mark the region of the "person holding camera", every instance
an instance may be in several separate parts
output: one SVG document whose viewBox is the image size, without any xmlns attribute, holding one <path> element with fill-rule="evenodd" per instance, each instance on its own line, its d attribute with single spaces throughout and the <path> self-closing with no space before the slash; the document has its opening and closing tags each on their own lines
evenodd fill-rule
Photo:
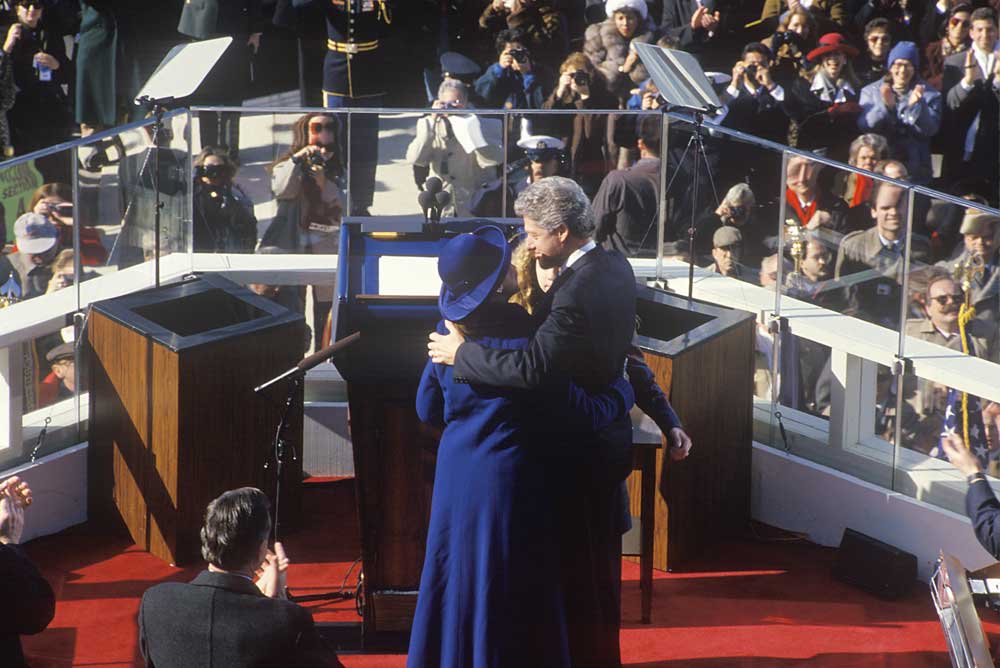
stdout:
<svg viewBox="0 0 1000 668">
<path fill-rule="evenodd" d="M 597 191 L 605 175 L 614 167 L 618 149 L 610 143 L 613 136 L 608 130 L 609 114 L 574 114 L 569 117 L 555 117 L 554 122 L 562 127 L 554 127 L 547 133 L 561 137 L 569 150 L 569 162 L 570 172 L 589 196 L 593 196 Z M 617 109 L 618 99 L 609 91 L 603 74 L 584 53 L 576 52 L 569 55 L 560 68 L 559 84 L 542 106 L 543 109 L 573 110 L 600 110 Z"/>
<path fill-rule="evenodd" d="M 475 83 L 475 92 L 486 102 L 486 108 L 499 109 L 540 109 L 549 88 L 549 78 L 544 68 L 533 63 L 524 35 L 514 31 L 504 30 L 498 36 L 496 42 L 498 61 L 489 67 L 486 71 Z"/>
<path fill-rule="evenodd" d="M 341 160 L 340 127 L 337 116 L 313 112 L 301 116 L 293 127 L 293 143 L 290 149 L 271 166 L 271 187 L 277 202 L 276 215 L 262 237 L 259 247 L 280 249 L 292 253 L 337 253 L 339 246 L 339 228 L 344 208 L 344 197 L 341 184 L 344 173 Z M 314 322 L 320 325 L 315 328 L 315 341 L 319 350 L 323 324 L 330 312 L 333 298 L 333 283 L 326 285 L 313 285 Z"/>
<path fill-rule="evenodd" d="M 62 37 L 53 33 L 48 27 L 41 0 L 19 0 L 14 6 L 10 25 L 6 32 L 1 59 L 11 61 L 16 94 L 13 106 L 8 113 L 14 154 L 21 155 L 50 146 L 70 137 L 72 122 L 70 106 L 62 87 L 73 78 Z"/>
<path fill-rule="evenodd" d="M 253 213 L 253 205 L 250 199 L 234 181 L 237 168 L 226 149 L 208 145 L 194 160 L 195 174 L 193 189 L 193 244 L 195 252 L 238 253 L 252 253 L 257 239 L 257 221 Z"/>
<path fill-rule="evenodd" d="M 566 31 L 566 17 L 553 0 L 492 0 L 483 11 L 479 19 L 479 27 L 494 36 L 504 29 L 520 32 L 538 61 L 553 69 L 569 50 L 569 40 Z"/>
<path fill-rule="evenodd" d="M 444 208 L 443 215 L 462 217 L 469 216 L 472 199 L 478 187 L 495 176 L 495 169 L 502 161 L 502 146 L 498 144 L 479 146 L 465 145 L 456 135 L 455 124 L 466 124 L 470 130 L 486 123 L 499 123 L 474 116 L 459 116 L 436 113 L 425 116 L 418 120 L 415 137 L 407 149 L 406 158 L 413 166 L 414 179 L 418 188 L 422 190 L 424 182 L 432 174 L 442 181 L 443 190 L 451 193 L 451 203 Z M 439 87 L 437 98 L 432 105 L 434 109 L 464 109 L 468 102 L 468 91 L 465 85 L 455 80 L 445 80 Z"/>
</svg>

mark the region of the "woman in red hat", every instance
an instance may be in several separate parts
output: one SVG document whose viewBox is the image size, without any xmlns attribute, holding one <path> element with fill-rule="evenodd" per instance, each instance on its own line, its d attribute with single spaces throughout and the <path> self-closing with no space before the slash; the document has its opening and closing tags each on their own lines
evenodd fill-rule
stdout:
<svg viewBox="0 0 1000 668">
<path fill-rule="evenodd" d="M 806 55 L 810 66 L 792 84 L 785 98 L 784 107 L 793 122 L 789 144 L 805 150 L 824 150 L 834 158 L 845 158 L 850 141 L 857 133 L 856 121 L 859 112 L 858 99 L 860 87 L 849 61 L 859 53 L 840 33 L 828 33 L 820 38 L 818 45 Z"/>
</svg>

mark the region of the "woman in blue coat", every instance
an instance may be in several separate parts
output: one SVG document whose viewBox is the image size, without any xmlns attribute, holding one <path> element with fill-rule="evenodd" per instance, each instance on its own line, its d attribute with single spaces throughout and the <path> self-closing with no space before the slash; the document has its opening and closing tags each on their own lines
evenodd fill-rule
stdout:
<svg viewBox="0 0 1000 668">
<path fill-rule="evenodd" d="M 568 383 L 542 391 L 519 391 L 454 382 L 453 367 L 428 362 L 417 393 L 417 412 L 422 421 L 445 426 L 439 446 L 426 551 L 407 664 L 409 668 L 493 668 L 535 666 L 558 668 L 570 665 L 561 599 L 554 573 L 558 563 L 544 471 L 556 469 L 550 458 L 573 455 L 556 451 L 555 444 L 573 442 L 572 431 L 592 431 L 619 419 L 634 403 L 633 391 L 623 377 L 602 394 L 589 395 Z M 437 265 L 443 284 L 438 304 L 443 317 L 459 325 L 468 340 L 496 348 L 526 348 L 534 331 L 532 319 L 522 307 L 506 302 L 517 287 L 508 244 L 500 227 L 486 226 L 451 240 L 443 249 Z"/>
<path fill-rule="evenodd" d="M 931 141 L 940 129 L 942 106 L 941 94 L 918 76 L 919 66 L 918 50 L 914 42 L 899 42 L 889 51 L 887 76 L 863 87 L 860 98 L 862 111 L 857 123 L 861 130 L 879 133 L 888 140 L 891 156 L 905 163 L 911 182 L 927 185 L 932 180 Z"/>
</svg>

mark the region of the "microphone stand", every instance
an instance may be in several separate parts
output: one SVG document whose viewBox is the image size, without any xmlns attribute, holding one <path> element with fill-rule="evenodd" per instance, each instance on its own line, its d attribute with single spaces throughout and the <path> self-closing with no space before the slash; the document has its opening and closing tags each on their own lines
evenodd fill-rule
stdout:
<svg viewBox="0 0 1000 668">
<path fill-rule="evenodd" d="M 174 101 L 173 97 L 153 99 L 148 96 L 142 96 L 135 101 L 137 105 L 146 106 L 152 111 L 154 118 L 151 153 L 155 154 L 153 171 L 154 209 L 154 287 L 160 287 L 161 215 L 163 204 L 160 191 L 161 166 L 161 159 L 159 151 L 159 139 L 163 126 L 163 117 L 167 109 L 166 105 Z M 141 171 L 138 178 L 142 178 Z"/>
<path fill-rule="evenodd" d="M 275 433 L 273 447 L 273 458 L 276 477 L 274 507 L 274 540 L 278 543 L 280 534 L 280 507 L 283 477 L 285 464 L 289 461 L 297 461 L 298 457 L 294 447 L 287 442 L 286 435 L 293 407 L 299 394 L 306 372 L 333 356 L 345 348 L 357 342 L 361 336 L 359 331 L 339 340 L 327 347 L 308 356 L 286 371 L 254 388 L 254 392 L 258 394 L 277 383 L 287 378 L 291 378 L 292 382 L 289 387 L 281 417 Z M 271 469 L 271 461 L 267 460 L 264 466 L 265 470 Z"/>
</svg>

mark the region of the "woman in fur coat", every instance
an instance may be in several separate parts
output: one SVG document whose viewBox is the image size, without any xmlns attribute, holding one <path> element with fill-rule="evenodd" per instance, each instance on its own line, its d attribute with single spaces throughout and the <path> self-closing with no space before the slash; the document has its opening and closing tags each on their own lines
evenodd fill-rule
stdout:
<svg viewBox="0 0 1000 668">
<path fill-rule="evenodd" d="M 629 96 L 629 91 L 638 86 L 648 78 L 647 71 L 630 47 L 634 41 L 652 43 L 656 40 L 656 29 L 649 17 L 646 0 L 606 0 L 605 9 L 608 18 L 603 22 L 588 26 L 585 35 L 584 52 L 603 75 L 608 84 L 608 89 L 624 102 Z"/>
</svg>

